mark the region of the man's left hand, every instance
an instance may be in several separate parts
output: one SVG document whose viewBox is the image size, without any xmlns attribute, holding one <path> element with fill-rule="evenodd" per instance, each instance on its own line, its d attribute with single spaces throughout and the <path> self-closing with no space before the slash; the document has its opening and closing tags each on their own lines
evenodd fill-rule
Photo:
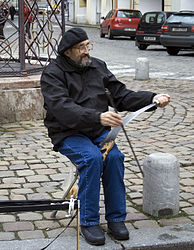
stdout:
<svg viewBox="0 0 194 250">
<path fill-rule="evenodd" d="M 167 94 L 158 94 L 156 95 L 155 95 L 152 101 L 154 103 L 158 103 L 158 106 L 161 107 L 165 107 L 170 101 L 170 96 Z"/>
</svg>

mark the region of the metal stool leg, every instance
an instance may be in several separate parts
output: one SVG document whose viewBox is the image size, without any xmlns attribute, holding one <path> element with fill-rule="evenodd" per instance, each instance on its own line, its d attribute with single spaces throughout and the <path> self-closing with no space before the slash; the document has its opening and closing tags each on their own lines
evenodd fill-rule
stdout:
<svg viewBox="0 0 194 250">
<path fill-rule="evenodd" d="M 78 177 L 78 175 L 77 166 L 73 163 L 72 163 L 76 168 L 75 176 L 74 177 L 72 181 L 64 194 L 62 198 L 63 199 L 65 199 L 68 194 L 75 183 Z M 55 218 L 57 213 L 57 210 L 56 210 L 52 212 L 50 217 L 53 218 Z"/>
</svg>

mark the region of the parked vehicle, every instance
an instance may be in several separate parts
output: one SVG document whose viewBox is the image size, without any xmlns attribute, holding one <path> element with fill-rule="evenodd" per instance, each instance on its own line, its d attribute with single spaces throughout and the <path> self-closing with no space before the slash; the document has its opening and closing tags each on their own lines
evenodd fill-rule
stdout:
<svg viewBox="0 0 194 250">
<path fill-rule="evenodd" d="M 160 45 L 161 26 L 163 25 L 166 20 L 173 12 L 165 12 L 161 11 L 163 12 L 148 12 L 144 13 L 138 25 L 138 27 L 136 33 L 136 45 L 140 50 L 144 50 L 150 45 Z"/>
<path fill-rule="evenodd" d="M 142 15 L 140 11 L 139 10 L 127 9 L 115 9 L 110 11 L 109 12 L 104 19 L 104 17 L 102 17 L 103 21 L 100 25 L 100 37 L 105 37 L 105 35 L 108 35 L 108 38 L 111 39 L 115 36 L 129 36 L 132 38 L 130 39 L 135 39 L 137 27 Z"/>
<path fill-rule="evenodd" d="M 166 21 L 162 27 L 162 34 L 160 38 L 161 44 L 166 48 L 169 55 L 177 55 L 181 49 L 189 49 L 194 50 L 194 11 L 182 11 L 175 13 Z"/>
</svg>

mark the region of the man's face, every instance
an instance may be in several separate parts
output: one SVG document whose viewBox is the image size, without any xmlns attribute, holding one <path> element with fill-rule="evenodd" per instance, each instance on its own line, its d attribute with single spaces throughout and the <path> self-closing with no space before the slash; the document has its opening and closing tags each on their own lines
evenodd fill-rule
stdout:
<svg viewBox="0 0 194 250">
<path fill-rule="evenodd" d="M 68 50 L 67 50 L 65 54 L 71 59 L 75 62 L 81 66 L 88 66 L 91 62 L 91 60 L 89 54 L 91 44 L 90 44 L 89 40 L 85 40 L 85 41 L 79 43 L 74 46 Z"/>
</svg>

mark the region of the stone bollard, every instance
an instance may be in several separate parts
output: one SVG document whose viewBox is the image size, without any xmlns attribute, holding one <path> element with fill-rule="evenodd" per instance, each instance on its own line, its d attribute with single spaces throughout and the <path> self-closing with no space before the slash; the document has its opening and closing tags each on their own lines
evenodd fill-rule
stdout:
<svg viewBox="0 0 194 250">
<path fill-rule="evenodd" d="M 161 217 L 164 216 L 173 216 L 178 214 L 179 210 L 179 164 L 177 159 L 175 156 L 168 153 L 153 153 L 148 156 L 144 161 L 143 166 L 144 171 L 143 188 L 143 211 L 153 216 Z"/>
<path fill-rule="evenodd" d="M 143 58 L 138 58 L 136 59 L 135 74 L 135 79 L 138 80 L 148 80 L 149 78 L 149 60 L 146 58 L 141 57 Z"/>
</svg>

